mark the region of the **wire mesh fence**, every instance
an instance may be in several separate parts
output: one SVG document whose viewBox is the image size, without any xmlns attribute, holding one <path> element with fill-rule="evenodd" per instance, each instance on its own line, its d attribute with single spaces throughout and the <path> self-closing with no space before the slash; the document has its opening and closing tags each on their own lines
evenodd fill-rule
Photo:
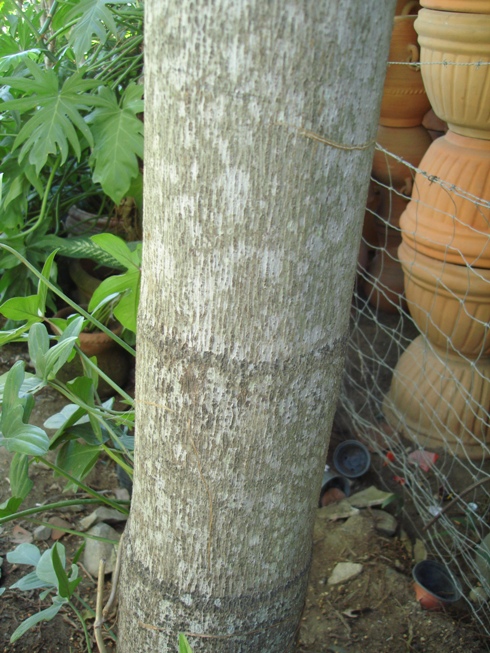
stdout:
<svg viewBox="0 0 490 653">
<path fill-rule="evenodd" d="M 373 176 L 366 212 L 356 285 L 351 310 L 351 332 L 336 422 L 337 428 L 364 442 L 374 451 L 381 483 L 395 493 L 404 507 L 404 522 L 414 536 L 424 542 L 430 557 L 441 559 L 461 582 L 465 601 L 484 630 L 490 635 L 490 618 L 487 601 L 490 597 L 490 331 L 490 273 L 485 258 L 490 251 L 490 158 L 482 163 L 483 179 L 475 183 L 477 172 L 457 146 L 456 159 L 470 171 L 466 179 L 453 162 L 444 167 L 441 146 L 455 139 L 451 133 L 430 143 L 431 154 L 423 156 L 423 170 L 378 144 L 376 154 L 384 164 L 383 174 Z M 400 179 L 390 173 L 398 166 L 404 167 Z M 481 147 L 485 157 L 490 156 L 490 141 Z"/>
</svg>

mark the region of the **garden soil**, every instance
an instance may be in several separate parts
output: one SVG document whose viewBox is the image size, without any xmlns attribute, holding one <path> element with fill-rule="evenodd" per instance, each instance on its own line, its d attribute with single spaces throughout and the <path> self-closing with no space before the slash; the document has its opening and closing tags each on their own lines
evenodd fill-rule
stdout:
<svg viewBox="0 0 490 653">
<path fill-rule="evenodd" d="M 297 653 L 478 653 L 489 650 L 488 641 L 472 621 L 464 606 L 458 604 L 443 612 L 424 612 L 415 600 L 411 571 L 413 564 L 410 540 L 401 536 L 404 518 L 398 514 L 399 528 L 395 536 L 387 537 L 377 532 L 373 511 L 368 508 L 347 519 L 329 521 L 326 508 L 319 508 L 314 531 L 313 558 L 308 591 L 300 628 L 297 635 Z M 50 622 L 43 622 L 29 631 L 13 645 L 9 643 L 10 635 L 21 622 L 35 612 L 50 605 L 50 601 L 40 601 L 38 591 L 24 592 L 7 590 L 0 599 L 0 653 L 80 653 L 87 651 L 85 636 L 76 617 L 71 610 L 62 611 Z M 6 562 L 5 555 L 33 531 L 37 523 L 23 521 L 0 526 L 0 557 L 4 558 L 0 587 L 8 587 L 26 572 Z M 62 483 L 40 464 L 33 466 L 31 473 L 35 488 L 29 497 L 28 505 L 50 503 L 62 497 Z M 89 616 L 88 607 L 94 607 L 96 594 L 96 580 L 82 569 L 83 580 L 79 592 L 86 605 L 77 605 L 87 619 L 91 651 L 98 651 L 93 635 L 93 621 Z M 113 490 L 119 485 L 110 461 L 102 461 L 90 476 L 90 484 L 99 490 Z M 60 399 L 48 390 L 38 397 L 32 421 L 38 425 L 62 407 Z M 328 584 L 333 568 L 340 562 L 351 562 L 361 564 L 359 576 L 338 585 Z M 7 371 L 16 360 L 28 359 L 23 347 L 13 345 L 0 349 L 0 373 Z M 9 496 L 9 457 L 2 448 L 0 452 L 0 503 Z M 44 520 L 58 515 L 76 528 L 80 518 L 90 511 L 74 508 L 42 515 Z M 74 556 L 80 545 L 80 538 L 67 534 L 60 540 L 66 547 L 68 560 Z M 116 649 L 113 641 L 109 635 L 105 641 L 108 653 Z M 109 625 L 117 634 L 117 615 L 113 614 Z M 41 548 L 51 546 L 53 542 L 38 543 Z M 343 436 L 333 432 L 333 442 Z M 107 594 L 110 590 L 110 581 L 104 589 Z"/>
</svg>

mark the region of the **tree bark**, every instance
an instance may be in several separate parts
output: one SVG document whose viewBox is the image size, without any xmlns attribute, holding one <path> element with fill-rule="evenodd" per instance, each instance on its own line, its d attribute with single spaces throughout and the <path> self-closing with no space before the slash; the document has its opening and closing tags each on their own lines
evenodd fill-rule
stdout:
<svg viewBox="0 0 490 653">
<path fill-rule="evenodd" d="M 312 529 L 348 333 L 349 312 L 393 14 L 393 2 L 342 0 L 315 2 L 294 0 L 146 0 L 145 200 L 143 278 L 138 329 L 135 472 L 131 516 L 126 529 L 120 585 L 119 653 L 151 653 L 177 650 L 178 632 L 186 632 L 194 651 L 284 653 L 293 649 L 305 595 L 312 548 Z"/>
</svg>

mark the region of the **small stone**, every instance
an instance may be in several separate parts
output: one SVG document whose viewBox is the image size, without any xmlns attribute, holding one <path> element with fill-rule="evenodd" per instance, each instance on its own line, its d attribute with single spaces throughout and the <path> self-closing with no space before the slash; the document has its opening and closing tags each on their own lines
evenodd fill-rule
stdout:
<svg viewBox="0 0 490 653">
<path fill-rule="evenodd" d="M 33 533 L 33 537 L 34 541 L 44 541 L 48 540 L 51 536 L 52 532 L 52 528 L 42 525 L 35 527 Z"/>
<path fill-rule="evenodd" d="M 60 517 L 54 516 L 47 521 L 52 525 L 51 539 L 56 541 L 62 538 L 66 533 L 64 529 L 71 529 L 72 527 L 70 523 Z"/>
<path fill-rule="evenodd" d="M 427 551 L 424 543 L 422 540 L 416 539 L 413 549 L 413 558 L 415 563 L 423 561 L 427 559 Z"/>
<path fill-rule="evenodd" d="M 323 516 L 330 521 L 334 521 L 342 519 L 346 519 L 350 517 L 359 513 L 359 510 L 350 504 L 347 499 L 343 499 L 339 501 L 321 508 L 320 510 Z"/>
<path fill-rule="evenodd" d="M 99 561 L 103 558 L 106 560 L 105 573 L 110 573 L 114 570 L 117 557 L 117 544 L 121 536 L 117 531 L 107 524 L 102 522 L 93 526 L 88 532 L 88 534 L 107 539 L 114 540 L 115 544 L 111 544 L 87 538 L 83 556 L 83 563 L 88 572 L 97 578 L 98 575 Z"/>
<path fill-rule="evenodd" d="M 122 487 L 124 488 L 116 488 L 114 491 L 115 498 L 120 501 L 128 501 L 130 500 L 130 496 L 129 492 L 126 488 Z"/>
<path fill-rule="evenodd" d="M 344 562 L 336 565 L 331 575 L 328 580 L 328 585 L 334 585 L 344 583 L 355 578 L 359 576 L 363 570 L 363 565 L 358 563 Z"/>
<path fill-rule="evenodd" d="M 388 498 L 392 497 L 392 493 L 388 492 L 384 492 L 378 489 L 374 486 L 370 486 L 370 487 L 349 497 L 347 500 L 351 505 L 357 508 L 363 508 L 382 505 Z"/>
<path fill-rule="evenodd" d="M 473 603 L 480 604 L 484 603 L 488 600 L 488 596 L 483 587 L 475 587 L 471 589 L 469 594 L 469 598 Z"/>
<path fill-rule="evenodd" d="M 102 522 L 111 523 L 117 523 L 128 520 L 128 516 L 118 511 L 118 510 L 101 506 L 87 516 L 80 520 L 80 530 L 85 531 L 95 524 Z"/>
<path fill-rule="evenodd" d="M 374 520 L 374 526 L 376 531 L 383 535 L 388 537 L 392 537 L 395 533 L 398 527 L 398 523 L 395 517 L 389 513 L 385 511 L 377 509 L 372 509 L 371 514 Z"/>
</svg>

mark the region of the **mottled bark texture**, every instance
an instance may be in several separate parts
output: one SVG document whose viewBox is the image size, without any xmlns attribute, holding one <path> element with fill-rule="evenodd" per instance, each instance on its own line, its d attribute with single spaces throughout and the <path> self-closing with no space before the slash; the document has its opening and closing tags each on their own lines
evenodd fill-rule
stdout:
<svg viewBox="0 0 490 653">
<path fill-rule="evenodd" d="M 269 653 L 292 651 L 303 604 L 312 547 L 312 527 L 348 333 L 349 311 L 394 5 L 376 0 L 146 0 L 146 129 L 143 281 L 138 331 L 136 461 L 131 517 L 126 530 L 120 591 L 119 653 L 152 653 L 177 650 L 178 632 L 187 632 L 194 651 Z"/>
</svg>

